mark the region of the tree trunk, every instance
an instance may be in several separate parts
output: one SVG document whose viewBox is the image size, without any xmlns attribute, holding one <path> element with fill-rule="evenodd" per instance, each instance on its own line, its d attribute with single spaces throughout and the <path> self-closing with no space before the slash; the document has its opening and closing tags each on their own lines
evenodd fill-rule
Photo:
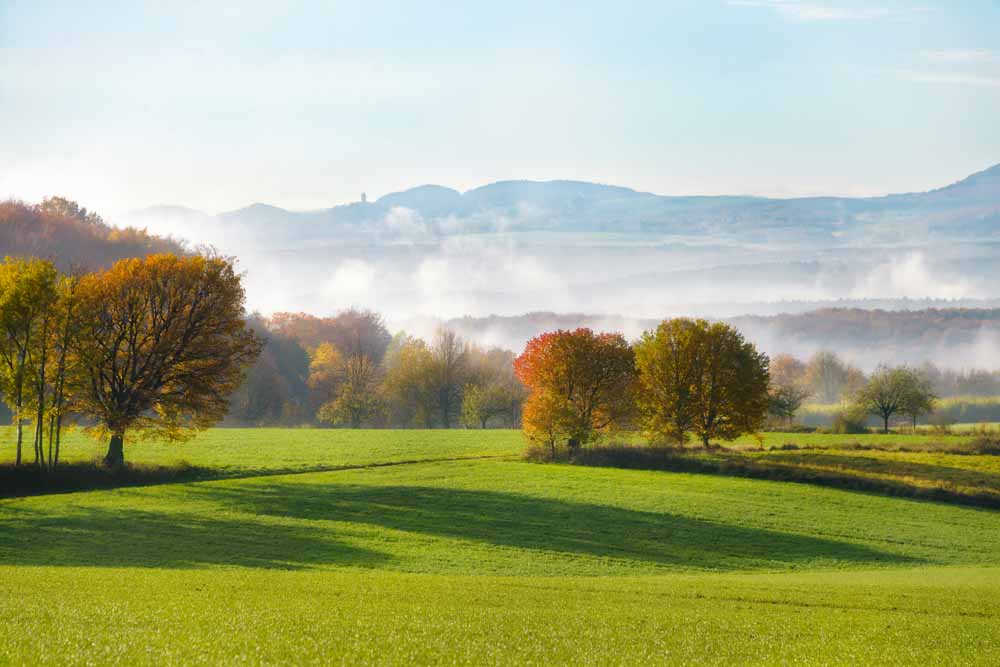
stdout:
<svg viewBox="0 0 1000 667">
<path fill-rule="evenodd" d="M 103 461 L 106 466 L 113 467 L 119 467 L 124 464 L 123 443 L 123 434 L 112 434 L 110 441 L 108 451 Z"/>
<path fill-rule="evenodd" d="M 574 437 L 570 437 L 567 442 L 567 446 L 569 451 L 569 458 L 572 460 L 575 456 L 580 446 L 580 443 L 578 439 Z"/>
<path fill-rule="evenodd" d="M 710 444 L 710 439 L 708 435 L 707 434 L 702 436 L 702 439 L 703 445 L 706 449 L 709 448 Z"/>
<path fill-rule="evenodd" d="M 888 435 L 889 431 L 889 417 L 887 416 L 885 417 L 884 418 L 884 428 L 883 433 Z"/>
<path fill-rule="evenodd" d="M 16 456 L 15 466 L 20 466 L 22 459 L 23 427 L 21 416 L 21 408 L 19 404 L 15 408 L 16 433 L 17 435 Z"/>
<path fill-rule="evenodd" d="M 61 438 L 61 414 L 56 418 L 55 433 L 55 452 L 53 462 L 53 466 L 57 465 L 59 461 Z"/>
</svg>

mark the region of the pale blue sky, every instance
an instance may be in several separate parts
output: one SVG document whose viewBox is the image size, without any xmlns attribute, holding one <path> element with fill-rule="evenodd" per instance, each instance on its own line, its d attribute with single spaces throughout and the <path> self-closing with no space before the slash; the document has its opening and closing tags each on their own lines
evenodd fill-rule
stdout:
<svg viewBox="0 0 1000 667">
<path fill-rule="evenodd" d="M 261 201 L 292 208 L 319 208 L 429 182 L 465 189 L 495 180 L 572 178 L 620 184 L 664 194 L 744 193 L 785 196 L 820 194 L 876 194 L 940 186 L 1000 160 L 1000 2 L 861 2 L 748 0 L 571 3 L 211 2 L 62 2 L 0 0 L 0 195 L 34 200 L 58 192 L 109 213 L 154 204 L 183 204 L 214 212 Z"/>
</svg>

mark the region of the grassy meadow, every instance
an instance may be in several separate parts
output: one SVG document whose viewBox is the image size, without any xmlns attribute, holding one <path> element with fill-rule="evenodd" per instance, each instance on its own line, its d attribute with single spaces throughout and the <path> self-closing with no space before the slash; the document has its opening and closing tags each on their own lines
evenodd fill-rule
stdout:
<svg viewBox="0 0 1000 667">
<path fill-rule="evenodd" d="M 742 664 L 806 663 L 997 664 L 1000 659 L 1000 520 L 996 509 L 740 476 L 529 463 L 521 459 L 522 435 L 512 431 L 391 431 L 214 429 L 185 444 L 126 443 L 126 456 L 137 462 L 196 466 L 200 478 L 175 483 L 0 499 L 0 664 L 143 664 L 436 663 L 491 664 L 613 663 Z M 733 450 L 693 451 L 692 456 L 734 456 L 788 466 L 838 467 L 859 475 L 889 476 L 904 484 L 952 483 L 1000 494 L 1000 457 L 946 452 L 970 443 L 968 436 L 871 436 L 825 436 L 818 434 L 765 434 L 765 448 L 739 441 Z M 93 442 L 74 434 L 65 445 L 68 459 L 87 460 L 101 451 Z M 801 449 L 780 448 L 794 440 Z"/>
</svg>

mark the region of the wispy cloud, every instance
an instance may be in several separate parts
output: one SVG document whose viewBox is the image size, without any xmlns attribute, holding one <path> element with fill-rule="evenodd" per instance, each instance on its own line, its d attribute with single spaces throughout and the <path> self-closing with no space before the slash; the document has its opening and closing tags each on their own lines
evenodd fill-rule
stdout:
<svg viewBox="0 0 1000 667">
<path fill-rule="evenodd" d="M 958 85 L 986 87 L 1000 87 L 1000 75 L 996 76 L 984 75 L 976 75 L 948 72 L 905 72 L 903 76 L 907 79 L 914 82 Z"/>
<path fill-rule="evenodd" d="M 1000 62 L 1000 51 L 985 49 L 977 49 L 975 50 L 947 50 L 925 51 L 921 52 L 922 56 L 929 61 L 941 63 L 979 63 Z"/>
<path fill-rule="evenodd" d="M 921 68 L 901 72 L 901 77 L 914 82 L 923 83 L 984 87 L 1000 87 L 1000 51 L 985 49 L 952 49 L 923 51 L 919 54 L 924 64 Z"/>
<path fill-rule="evenodd" d="M 859 21 L 882 19 L 896 19 L 908 17 L 914 14 L 926 11 L 926 8 L 916 7 L 897 8 L 882 6 L 850 7 L 827 4 L 820 4 L 795 0 L 726 0 L 729 6 L 764 8 L 771 10 L 788 19 L 804 22 Z"/>
</svg>

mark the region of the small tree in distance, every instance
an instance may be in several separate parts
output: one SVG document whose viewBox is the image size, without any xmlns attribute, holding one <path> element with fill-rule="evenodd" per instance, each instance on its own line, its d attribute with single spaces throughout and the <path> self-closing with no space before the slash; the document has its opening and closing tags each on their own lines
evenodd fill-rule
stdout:
<svg viewBox="0 0 1000 667">
<path fill-rule="evenodd" d="M 933 389 L 933 385 L 926 373 L 917 370 L 909 369 L 910 380 L 910 386 L 905 398 L 902 412 L 911 419 L 912 429 L 916 429 L 919 417 L 933 412 L 937 402 L 937 396 Z"/>
<path fill-rule="evenodd" d="M 769 393 L 769 413 L 778 419 L 788 424 L 793 422 L 796 414 L 805 400 L 811 394 L 808 390 L 796 385 L 784 384 L 771 385 Z"/>
<path fill-rule="evenodd" d="M 894 367 L 880 365 L 872 374 L 865 385 L 856 395 L 856 405 L 869 414 L 878 416 L 883 422 L 883 433 L 888 433 L 890 421 L 896 414 L 906 414 L 910 411 L 928 411 L 921 406 L 933 404 L 933 396 L 930 392 L 929 387 L 920 381 L 914 371 L 904 366 Z"/>
</svg>

